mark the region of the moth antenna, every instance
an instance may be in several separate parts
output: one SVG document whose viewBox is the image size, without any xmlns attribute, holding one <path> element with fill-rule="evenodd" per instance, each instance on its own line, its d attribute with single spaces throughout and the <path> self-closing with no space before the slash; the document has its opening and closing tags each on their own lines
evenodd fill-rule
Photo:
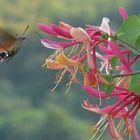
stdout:
<svg viewBox="0 0 140 140">
<path fill-rule="evenodd" d="M 24 31 L 22 35 L 23 36 L 25 34 L 29 27 L 29 26 L 28 24 Z"/>
</svg>

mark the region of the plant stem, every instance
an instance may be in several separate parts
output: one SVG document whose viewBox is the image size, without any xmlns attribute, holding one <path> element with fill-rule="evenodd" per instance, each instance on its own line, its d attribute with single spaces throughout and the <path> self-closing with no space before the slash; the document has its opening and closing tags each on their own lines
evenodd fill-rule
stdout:
<svg viewBox="0 0 140 140">
<path fill-rule="evenodd" d="M 123 77 L 136 75 L 140 74 L 140 71 L 138 71 L 136 72 L 124 74 L 116 74 L 108 75 L 100 74 L 103 76 L 112 76 L 114 78 Z"/>
<path fill-rule="evenodd" d="M 136 47 L 127 42 L 126 41 L 119 38 L 117 38 L 117 40 L 127 45 L 128 47 L 127 48 L 135 54 L 140 55 L 139 51 L 136 49 Z"/>
<path fill-rule="evenodd" d="M 133 48 L 133 49 L 137 49 L 135 47 L 124 40 L 123 40 L 119 38 L 116 39 L 120 41 L 123 43 L 124 43 L 129 46 Z"/>
</svg>

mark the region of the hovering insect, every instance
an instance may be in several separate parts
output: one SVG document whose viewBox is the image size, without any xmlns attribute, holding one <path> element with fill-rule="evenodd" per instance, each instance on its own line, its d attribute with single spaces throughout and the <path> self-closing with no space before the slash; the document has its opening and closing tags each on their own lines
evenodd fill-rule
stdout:
<svg viewBox="0 0 140 140">
<path fill-rule="evenodd" d="M 18 53 L 21 48 L 21 46 L 22 42 L 27 38 L 25 37 L 24 36 L 25 33 L 29 27 L 29 25 L 28 25 L 21 36 L 19 37 L 17 37 L 2 29 L 0 29 L 0 62 L 3 62 L 5 60 L 10 60 L 14 55 Z"/>
</svg>

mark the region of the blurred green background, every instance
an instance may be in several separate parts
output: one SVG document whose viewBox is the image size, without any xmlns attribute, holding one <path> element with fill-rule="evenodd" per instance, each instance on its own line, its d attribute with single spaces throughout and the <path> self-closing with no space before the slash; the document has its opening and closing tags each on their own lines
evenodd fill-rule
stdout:
<svg viewBox="0 0 140 140">
<path fill-rule="evenodd" d="M 23 47 L 20 52 L 12 60 L 7 63 L 1 63 L 0 66 L 0 140 L 87 140 L 92 134 L 90 130 L 93 125 L 99 120 L 99 116 L 83 109 L 82 110 L 81 104 L 84 99 L 90 99 L 91 102 L 96 103 L 100 102 L 96 99 L 91 97 L 81 90 L 81 85 L 73 85 L 69 93 L 65 96 L 64 92 L 66 89 L 64 84 L 60 84 L 53 95 L 49 90 L 54 86 L 55 72 L 46 69 L 41 67 L 45 59 L 51 52 L 51 51 L 43 47 L 40 42 L 40 37 L 34 35 L 26 39 L 22 45 Z M 126 8 L 129 14 L 139 14 L 140 10 L 140 1 L 138 0 L 97 0 L 0 0 L 0 27 L 5 28 L 15 34 L 22 34 L 27 25 L 30 25 L 27 35 L 35 31 L 40 32 L 36 26 L 39 21 L 47 24 L 54 23 L 59 23 L 59 21 L 64 21 L 75 26 L 80 26 L 84 27 L 85 24 L 96 25 L 100 25 L 103 16 L 109 17 L 111 21 L 111 26 L 117 30 L 122 21 L 121 17 L 118 11 L 118 7 L 122 6 Z M 101 139 L 103 140 L 110 139 L 106 132 Z M 42 34 L 46 36 L 48 35 Z"/>
</svg>

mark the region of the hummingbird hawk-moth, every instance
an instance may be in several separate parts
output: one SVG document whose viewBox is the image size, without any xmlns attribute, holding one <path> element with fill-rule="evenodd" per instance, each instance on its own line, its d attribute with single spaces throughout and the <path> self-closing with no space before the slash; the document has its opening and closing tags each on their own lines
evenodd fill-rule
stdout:
<svg viewBox="0 0 140 140">
<path fill-rule="evenodd" d="M 26 38 L 24 35 L 27 30 L 29 27 L 29 25 L 28 25 L 22 35 L 18 37 L 13 35 L 9 32 L 3 29 L 0 29 L 0 62 L 3 62 L 5 60 L 9 60 L 18 53 L 21 48 L 21 45 L 22 43 Z"/>
</svg>

